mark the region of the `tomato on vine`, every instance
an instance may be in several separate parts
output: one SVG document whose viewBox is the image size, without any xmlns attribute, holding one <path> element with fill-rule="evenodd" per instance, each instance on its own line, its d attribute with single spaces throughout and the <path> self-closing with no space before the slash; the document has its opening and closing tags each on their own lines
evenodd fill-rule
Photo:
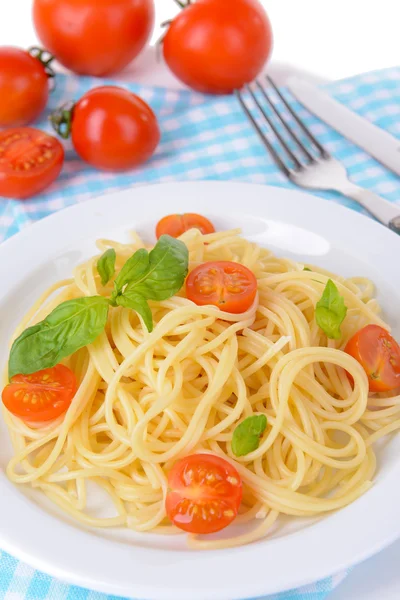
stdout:
<svg viewBox="0 0 400 600">
<path fill-rule="evenodd" d="M 89 164 L 98 169 L 114 171 L 121 171 L 128 170 L 148 160 L 154 152 L 160 140 L 160 132 L 157 119 L 151 108 L 138 96 L 125 89 L 113 86 L 103 86 L 88 91 L 77 103 L 63 106 L 50 117 L 54 128 L 62 137 L 67 138 L 71 135 L 73 145 L 78 155 Z"/>
<path fill-rule="evenodd" d="M 0 47 L 0 128 L 25 126 L 36 120 L 45 108 L 48 100 L 49 92 L 49 77 L 55 76 L 50 66 L 53 57 L 46 52 L 38 48 L 33 48 L 29 51 L 11 47 Z"/>
<path fill-rule="evenodd" d="M 174 74 L 182 81 L 190 87 L 201 92 L 216 94 L 230 93 L 255 79 L 270 56 L 272 45 L 272 32 L 270 23 L 264 9 L 258 0 L 197 0 L 193 3 L 187 0 L 185 5 L 182 0 L 176 1 L 184 9 L 173 21 L 166 23 L 169 27 L 163 39 L 163 52 L 166 63 Z"/>
<path fill-rule="evenodd" d="M 154 22 L 154 0 L 33 0 L 33 20 L 38 37 L 49 51 L 66 67 L 77 73 L 95 76 L 105 76 L 119 71 L 128 65 L 141 51 L 150 37 Z"/>
</svg>

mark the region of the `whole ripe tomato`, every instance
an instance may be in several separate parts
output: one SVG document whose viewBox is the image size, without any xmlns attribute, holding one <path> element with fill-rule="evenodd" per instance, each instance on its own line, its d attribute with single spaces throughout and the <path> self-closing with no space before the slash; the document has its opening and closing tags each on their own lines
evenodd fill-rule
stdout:
<svg viewBox="0 0 400 600">
<path fill-rule="evenodd" d="M 47 104 L 49 93 L 48 76 L 44 65 L 41 61 L 24 50 L 12 47 L 0 47 L 0 127 L 14 127 L 27 125 L 37 119 Z"/>
<path fill-rule="evenodd" d="M 192 88 L 201 92 L 217 94 L 230 93 L 251 81 L 258 75 L 270 55 L 272 47 L 272 31 L 268 17 L 258 0 L 198 0 L 194 3 L 189 5 L 174 19 L 167 32 L 163 42 L 163 53 L 168 66 L 179 79 Z"/>
<path fill-rule="evenodd" d="M 64 149 L 60 142 L 55 138 L 37 129 L 26 127 L 9 129 L 0 132 L 0 196 L 21 199 L 28 198 L 44 190 L 57 178 L 62 168 L 64 159 Z"/>
<path fill-rule="evenodd" d="M 67 112 L 62 109 L 53 115 L 52 119 L 55 129 L 66 138 L 70 132 L 75 150 L 81 158 L 96 168 L 104 170 L 121 171 L 130 169 L 148 160 L 154 152 L 160 140 L 160 132 L 156 116 L 148 105 L 140 98 L 129 91 L 122 88 L 111 86 L 102 86 L 89 91 L 76 103 L 67 119 L 67 131 L 63 133 L 64 119 Z M 61 114 L 61 123 L 58 119 Z"/>
<path fill-rule="evenodd" d="M 77 73 L 95 76 L 102 76 L 117 72 L 129 64 L 141 51 L 148 40 L 154 24 L 154 0 L 33 0 L 33 17 L 37 35 L 48 50 L 66 67 Z"/>
</svg>

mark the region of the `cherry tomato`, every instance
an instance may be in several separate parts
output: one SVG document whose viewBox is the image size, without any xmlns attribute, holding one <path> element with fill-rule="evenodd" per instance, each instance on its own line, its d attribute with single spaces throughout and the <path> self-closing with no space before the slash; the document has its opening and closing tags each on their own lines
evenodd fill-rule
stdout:
<svg viewBox="0 0 400 600">
<path fill-rule="evenodd" d="M 30 197 L 40 192 L 49 186 L 58 176 L 62 168 L 64 157 L 64 148 L 57 139 L 41 131 L 31 128 L 16 128 L 0 132 L 0 196 L 22 199 Z"/>
<path fill-rule="evenodd" d="M 226 312 L 235 313 L 240 313 L 244 312 L 250 308 L 255 299 L 257 291 L 257 281 L 253 273 L 246 267 L 238 263 L 226 261 L 216 261 L 203 263 L 190 272 L 186 280 L 186 294 L 188 299 L 199 305 L 214 305 Z"/>
<path fill-rule="evenodd" d="M 242 484 L 240 476 L 236 469 L 224 459 L 211 454 L 194 454 L 179 460 L 173 467 L 168 476 L 168 483 L 169 489 L 166 499 L 166 509 L 167 515 L 174 525 L 187 532 L 201 534 L 207 534 L 216 532 L 228 526 L 237 516 L 242 497 Z"/>
<path fill-rule="evenodd" d="M 0 127 L 14 127 L 27 125 L 37 119 L 47 104 L 49 93 L 48 76 L 42 62 L 25 51 L 21 49 L 10 47 L 0 47 Z"/>
<path fill-rule="evenodd" d="M 156 117 L 150 107 L 140 98 L 129 91 L 122 88 L 111 86 L 105 86 L 93 89 L 88 92 L 76 103 L 67 119 L 67 130 L 63 131 L 64 122 L 67 112 L 62 108 L 54 113 L 52 117 L 53 126 L 59 134 L 66 138 L 71 133 L 73 145 L 79 156 L 94 167 L 102 170 L 121 171 L 130 169 L 148 160 L 154 152 L 160 140 L 160 131 Z"/>
<path fill-rule="evenodd" d="M 179 79 L 192 88 L 201 92 L 217 94 L 230 93 L 255 79 L 270 56 L 272 45 L 272 31 L 267 15 L 258 0 L 196 0 L 196 2 L 187 6 L 174 20 L 170 26 L 163 41 L 163 54 L 168 66 Z"/>
<path fill-rule="evenodd" d="M 348 342 L 344 350 L 356 359 L 361 365 L 365 371 L 368 377 L 370 391 L 377 392 L 387 391 L 400 387 L 400 347 L 396 341 L 386 330 L 379 326 L 371 324 L 363 328 L 354 335 Z"/>
<path fill-rule="evenodd" d="M 12 414 L 30 422 L 44 422 L 56 419 L 68 409 L 76 392 L 77 386 L 75 375 L 71 370 L 60 364 L 52 368 L 45 369 L 29 375 L 17 375 L 12 378 L 10 383 L 3 389 L 2 398 L 4 405 Z"/>
<path fill-rule="evenodd" d="M 45 47 L 66 67 L 77 73 L 95 76 L 102 76 L 117 72 L 129 64 L 141 51 L 150 37 L 154 22 L 154 0 L 33 0 L 33 18 L 37 34 Z"/>
<path fill-rule="evenodd" d="M 207 234 L 215 232 L 214 226 L 212 224 L 207 218 L 201 215 L 193 213 L 188 213 L 184 214 L 173 214 L 165 217 L 159 221 L 156 227 L 156 234 L 157 240 L 162 234 L 167 234 L 173 237 L 177 238 L 185 232 L 193 228 L 199 229 L 202 234 Z"/>
</svg>

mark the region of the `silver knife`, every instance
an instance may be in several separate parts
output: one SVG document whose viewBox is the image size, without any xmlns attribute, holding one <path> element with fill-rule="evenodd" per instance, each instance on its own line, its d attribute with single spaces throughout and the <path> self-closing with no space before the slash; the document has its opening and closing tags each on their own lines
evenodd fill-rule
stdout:
<svg viewBox="0 0 400 600">
<path fill-rule="evenodd" d="M 320 89 L 304 80 L 297 77 L 291 77 L 288 82 L 287 87 L 303 106 L 346 138 L 364 150 L 371 156 L 395 173 L 400 176 L 400 140 L 353 112 Z"/>
</svg>

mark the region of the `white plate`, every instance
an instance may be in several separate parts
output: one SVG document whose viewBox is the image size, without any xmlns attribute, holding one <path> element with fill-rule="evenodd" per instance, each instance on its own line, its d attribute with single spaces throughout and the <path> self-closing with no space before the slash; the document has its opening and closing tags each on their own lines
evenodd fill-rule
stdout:
<svg viewBox="0 0 400 600">
<path fill-rule="evenodd" d="M 63 516 L 28 488 L 15 488 L 5 477 L 4 468 L 12 452 L 3 422 L 0 430 L 0 542 L 2 548 L 37 568 L 69 582 L 108 593 L 151 600 L 233 600 L 265 595 L 303 585 L 332 574 L 366 558 L 400 537 L 400 520 L 398 516 L 400 501 L 400 436 L 396 436 L 378 450 L 379 469 L 372 489 L 351 505 L 320 520 L 289 520 L 276 529 L 271 537 L 241 548 L 209 552 L 188 551 L 185 546 L 185 535 L 172 537 L 107 530 L 85 530 Z M 396 334 L 400 334 L 400 238 L 372 220 L 335 204 L 302 193 L 284 189 L 236 183 L 203 182 L 149 186 L 98 198 L 60 212 L 23 231 L 0 247 L 0 276 L 2 295 L 0 302 L 0 363 L 5 364 L 9 336 L 23 314 L 42 291 L 55 281 L 70 275 L 75 265 L 96 252 L 94 242 L 98 236 L 125 240 L 128 229 L 136 229 L 149 239 L 153 239 L 154 224 L 160 217 L 172 212 L 201 212 L 211 218 L 218 228 L 242 227 L 245 236 L 272 249 L 277 253 L 320 265 L 346 276 L 363 275 L 372 278 L 378 286 L 378 297 Z"/>
</svg>

